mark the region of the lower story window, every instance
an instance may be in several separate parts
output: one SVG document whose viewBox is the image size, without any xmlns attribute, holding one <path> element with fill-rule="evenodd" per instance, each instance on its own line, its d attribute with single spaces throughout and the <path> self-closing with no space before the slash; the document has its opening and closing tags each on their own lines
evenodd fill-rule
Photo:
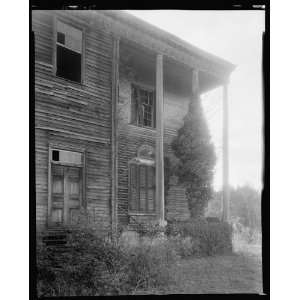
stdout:
<svg viewBox="0 0 300 300">
<path fill-rule="evenodd" d="M 129 177 L 130 182 L 129 186 L 130 190 L 129 197 L 129 208 L 131 212 L 135 212 L 154 213 L 155 211 L 155 169 L 153 166 L 141 165 L 132 163 L 130 164 Z"/>
</svg>

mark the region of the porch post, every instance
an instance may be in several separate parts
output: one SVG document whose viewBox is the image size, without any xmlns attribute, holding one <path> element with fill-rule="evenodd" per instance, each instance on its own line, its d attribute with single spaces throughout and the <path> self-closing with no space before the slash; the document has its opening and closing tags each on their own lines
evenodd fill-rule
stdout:
<svg viewBox="0 0 300 300">
<path fill-rule="evenodd" d="M 199 94 L 199 82 L 198 71 L 197 69 L 193 69 L 192 86 L 192 93 L 193 93 L 192 97 L 193 97 L 192 99 L 193 101 L 198 100 Z"/>
<path fill-rule="evenodd" d="M 163 139 L 163 130 L 164 132 L 163 123 L 163 105 L 164 107 L 163 98 L 163 58 L 162 54 L 157 54 L 156 61 L 156 204 L 159 223 L 161 226 L 165 226 L 164 205 L 164 162 Z"/>
<path fill-rule="evenodd" d="M 112 155 L 111 160 L 112 158 L 112 175 L 111 186 L 112 184 L 111 193 L 111 214 L 112 212 L 111 219 L 112 233 L 115 238 L 117 232 L 118 220 L 118 205 L 117 201 L 118 195 L 118 147 L 117 130 L 118 126 L 117 119 L 118 121 L 117 114 L 118 93 L 119 77 L 119 37 L 113 37 L 113 47 L 112 70 L 112 115 L 111 113 L 112 118 L 111 122 L 112 126 L 112 134 L 111 139 Z"/>
<path fill-rule="evenodd" d="M 223 201 L 222 220 L 226 222 L 230 221 L 229 220 L 229 199 L 230 195 L 229 186 L 229 173 L 228 152 L 228 83 L 225 83 L 223 87 Z"/>
</svg>

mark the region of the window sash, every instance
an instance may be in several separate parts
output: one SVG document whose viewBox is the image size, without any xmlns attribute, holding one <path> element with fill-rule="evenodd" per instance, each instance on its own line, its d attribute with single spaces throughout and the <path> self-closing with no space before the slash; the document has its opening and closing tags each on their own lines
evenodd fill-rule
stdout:
<svg viewBox="0 0 300 300">
<path fill-rule="evenodd" d="M 84 65 L 85 57 L 85 51 L 84 47 L 85 39 L 85 29 L 80 25 L 76 24 L 71 21 L 66 21 L 59 19 L 61 18 L 54 17 L 53 45 L 54 49 L 53 54 L 53 71 L 54 75 L 63 78 L 80 84 L 84 83 L 85 71 Z"/>
<path fill-rule="evenodd" d="M 82 52 L 82 34 L 83 36 L 82 30 L 78 29 L 73 26 L 69 25 L 58 20 L 57 23 L 57 29 L 56 40 L 57 44 L 66 48 L 73 51 L 81 54 Z M 63 34 L 64 36 L 64 44 L 58 42 L 58 33 Z"/>
<path fill-rule="evenodd" d="M 147 90 L 140 87 L 136 85 L 132 85 L 132 99 L 131 112 L 132 114 L 131 118 L 131 122 L 137 125 L 146 127 L 155 128 L 155 102 L 154 91 Z"/>
</svg>

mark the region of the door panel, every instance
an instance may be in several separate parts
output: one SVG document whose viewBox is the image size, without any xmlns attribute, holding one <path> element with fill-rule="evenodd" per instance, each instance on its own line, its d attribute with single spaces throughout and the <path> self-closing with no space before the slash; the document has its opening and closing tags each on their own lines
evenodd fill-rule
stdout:
<svg viewBox="0 0 300 300">
<path fill-rule="evenodd" d="M 63 219 L 64 199 L 64 168 L 61 166 L 57 165 L 53 165 L 52 168 L 52 205 L 51 222 L 58 225 L 63 223 Z"/>
<path fill-rule="evenodd" d="M 74 167 L 58 165 L 53 164 L 51 172 L 52 191 L 51 196 L 52 206 L 50 220 L 53 225 L 71 225 L 77 222 L 80 209 L 81 202 L 82 196 L 82 168 L 78 167 Z"/>
<path fill-rule="evenodd" d="M 78 220 L 78 216 L 80 208 L 82 184 L 81 168 L 73 167 L 69 167 L 68 172 L 68 213 L 67 211 L 70 226 L 71 225 L 76 224 Z"/>
<path fill-rule="evenodd" d="M 56 225 L 62 224 L 63 220 L 63 209 L 52 208 L 52 221 L 51 219 L 52 223 L 58 224 Z"/>
</svg>

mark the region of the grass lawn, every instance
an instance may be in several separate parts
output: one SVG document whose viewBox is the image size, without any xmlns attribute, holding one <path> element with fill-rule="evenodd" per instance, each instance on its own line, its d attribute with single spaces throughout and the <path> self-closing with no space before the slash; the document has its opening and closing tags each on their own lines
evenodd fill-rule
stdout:
<svg viewBox="0 0 300 300">
<path fill-rule="evenodd" d="M 175 275 L 175 281 L 162 291 L 154 290 L 145 292 L 148 294 L 184 294 L 233 293 L 262 293 L 261 251 L 259 246 L 239 245 L 235 247 L 235 253 L 231 255 L 201 258 L 183 259 L 177 262 L 172 271 Z M 142 291 L 138 293 L 146 294 Z"/>
</svg>

